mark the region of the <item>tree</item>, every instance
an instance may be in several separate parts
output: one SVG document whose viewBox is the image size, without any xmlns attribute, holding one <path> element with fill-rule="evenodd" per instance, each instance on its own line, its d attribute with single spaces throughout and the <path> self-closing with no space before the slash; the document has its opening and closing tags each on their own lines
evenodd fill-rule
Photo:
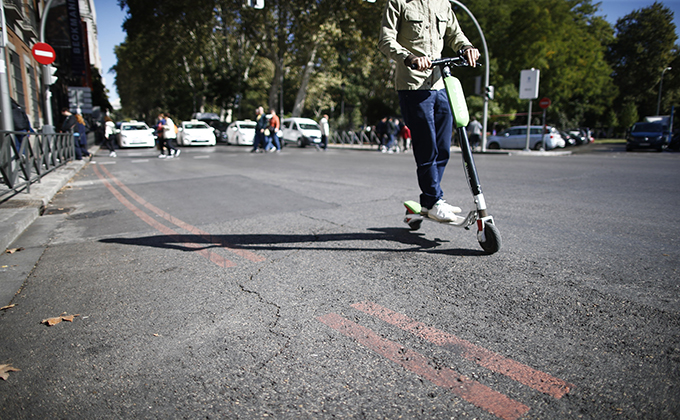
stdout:
<svg viewBox="0 0 680 420">
<path fill-rule="evenodd" d="M 607 58 L 613 69 L 613 78 L 622 95 L 617 102 L 619 106 L 619 111 L 624 112 L 623 105 L 632 100 L 638 113 L 643 116 L 656 114 L 657 97 L 659 84 L 663 70 L 679 57 L 675 45 L 677 38 L 673 21 L 673 13 L 670 9 L 658 1 L 650 6 L 637 10 L 619 19 L 615 26 L 616 39 L 610 44 L 607 54 Z M 621 123 L 628 123 L 628 119 L 621 116 Z M 624 95 L 628 100 L 623 100 Z"/>
<path fill-rule="evenodd" d="M 520 70 L 531 68 L 541 69 L 540 95 L 550 97 L 552 101 L 548 116 L 559 126 L 575 126 L 589 119 L 592 125 L 602 115 L 612 102 L 615 90 L 609 76 L 611 71 L 605 59 L 605 44 L 612 33 L 609 24 L 595 14 L 597 10 L 590 0 L 545 0 L 538 2 L 531 0 L 479 0 L 467 2 L 468 6 L 478 19 L 485 33 L 491 57 L 484 58 L 485 64 L 491 66 L 491 84 L 496 86 L 495 103 L 499 104 L 503 115 L 527 109 L 527 104 L 519 101 L 516 88 L 509 89 L 509 85 L 518 86 Z M 479 38 L 465 14 L 456 13 L 467 36 L 476 45 L 480 44 Z"/>
</svg>

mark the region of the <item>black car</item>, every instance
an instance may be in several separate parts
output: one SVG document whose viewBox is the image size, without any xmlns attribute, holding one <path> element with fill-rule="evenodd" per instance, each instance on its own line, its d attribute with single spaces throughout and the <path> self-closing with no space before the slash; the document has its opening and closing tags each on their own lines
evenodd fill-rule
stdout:
<svg viewBox="0 0 680 420">
<path fill-rule="evenodd" d="M 633 125 L 627 139 L 626 150 L 631 151 L 635 149 L 654 149 L 660 152 L 667 148 L 670 141 L 670 133 L 668 129 L 668 126 L 660 122 L 638 122 Z"/>
</svg>

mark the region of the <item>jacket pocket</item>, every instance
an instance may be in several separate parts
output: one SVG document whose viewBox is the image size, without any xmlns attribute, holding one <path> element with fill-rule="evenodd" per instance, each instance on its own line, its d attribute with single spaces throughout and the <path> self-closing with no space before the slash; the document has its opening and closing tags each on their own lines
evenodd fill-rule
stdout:
<svg viewBox="0 0 680 420">
<path fill-rule="evenodd" d="M 406 10 L 404 14 L 404 19 L 402 27 L 403 35 L 406 39 L 414 40 L 421 37 L 424 29 L 425 16 L 421 13 L 417 11 L 411 10 Z"/>
<path fill-rule="evenodd" d="M 448 25 L 449 23 L 449 14 L 444 12 L 441 12 L 436 14 L 436 16 L 438 32 L 440 36 L 444 36 Z"/>
</svg>

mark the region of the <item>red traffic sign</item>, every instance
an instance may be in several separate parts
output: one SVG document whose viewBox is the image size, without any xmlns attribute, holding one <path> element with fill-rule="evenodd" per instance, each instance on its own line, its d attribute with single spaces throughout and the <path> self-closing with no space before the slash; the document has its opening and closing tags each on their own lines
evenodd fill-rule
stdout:
<svg viewBox="0 0 680 420">
<path fill-rule="evenodd" d="M 539 102 L 539 106 L 543 109 L 547 109 L 551 104 L 551 100 L 549 98 L 543 97 Z"/>
<path fill-rule="evenodd" d="M 56 56 L 55 50 L 51 46 L 46 43 L 39 42 L 34 45 L 32 49 L 32 54 L 36 61 L 41 64 L 46 65 L 52 64 L 55 60 Z"/>
</svg>

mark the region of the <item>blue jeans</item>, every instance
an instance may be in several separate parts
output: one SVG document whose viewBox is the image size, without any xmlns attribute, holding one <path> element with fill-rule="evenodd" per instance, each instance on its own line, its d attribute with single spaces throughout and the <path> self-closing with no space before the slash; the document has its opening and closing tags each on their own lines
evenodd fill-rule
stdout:
<svg viewBox="0 0 680 420">
<path fill-rule="evenodd" d="M 272 134 L 271 136 L 271 140 L 273 144 L 273 145 L 277 150 L 281 150 L 281 147 L 280 140 L 277 134 Z"/>
<path fill-rule="evenodd" d="M 420 203 L 423 207 L 430 208 L 443 196 L 440 183 L 450 156 L 451 139 L 453 128 L 453 118 L 447 96 L 444 89 L 438 91 L 420 90 L 398 91 L 402 116 L 412 135 L 412 147 L 417 167 L 417 175 L 419 186 L 421 190 Z"/>
</svg>

